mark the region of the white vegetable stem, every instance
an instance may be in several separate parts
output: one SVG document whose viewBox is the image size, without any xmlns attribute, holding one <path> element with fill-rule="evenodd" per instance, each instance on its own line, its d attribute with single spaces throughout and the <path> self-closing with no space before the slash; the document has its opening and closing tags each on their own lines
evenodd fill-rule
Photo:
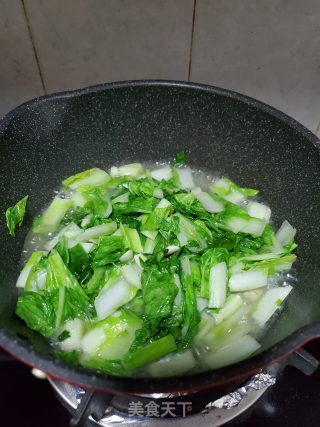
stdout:
<svg viewBox="0 0 320 427">
<path fill-rule="evenodd" d="M 181 375 L 189 371 L 196 366 L 196 362 L 191 350 L 187 350 L 182 353 L 170 354 L 164 357 L 158 361 L 148 365 L 148 371 L 152 377 L 164 377 L 176 375 Z"/>
<path fill-rule="evenodd" d="M 230 291 L 235 292 L 244 291 L 258 288 L 262 287 L 267 286 L 267 272 L 262 269 L 252 269 L 254 270 L 244 271 L 231 275 L 229 282 Z"/>
<path fill-rule="evenodd" d="M 133 264 L 127 264 L 122 267 L 122 270 L 123 276 L 127 282 L 135 286 L 140 289 L 141 287 L 141 270 L 137 267 L 135 263 L 131 263 Z"/>
<path fill-rule="evenodd" d="M 216 213 L 221 211 L 224 209 L 223 204 L 213 199 L 207 192 L 203 192 L 200 188 L 197 188 L 192 191 L 193 194 L 206 210 L 211 213 Z"/>
<path fill-rule="evenodd" d="M 94 245 L 93 243 L 87 242 L 84 242 L 80 243 L 80 244 L 86 253 L 89 253 Z"/>
<path fill-rule="evenodd" d="M 75 180 L 75 182 L 71 183 L 68 187 L 73 190 L 74 190 L 81 186 L 97 186 L 102 184 L 108 181 L 109 179 L 109 175 L 104 171 L 98 168 L 95 168 L 91 170 L 92 173 L 80 179 Z"/>
<path fill-rule="evenodd" d="M 103 327 L 96 327 L 96 328 L 89 330 L 84 336 L 81 342 L 81 347 L 83 352 L 87 355 L 89 355 L 94 354 L 97 349 L 104 342 L 106 338 L 106 335 Z"/>
<path fill-rule="evenodd" d="M 84 324 L 82 320 L 77 318 L 76 319 L 70 320 L 65 323 L 61 329 L 61 332 L 65 330 L 69 332 L 70 336 L 60 343 L 59 344 L 60 348 L 64 351 L 80 350 L 82 337 L 84 332 Z"/>
<path fill-rule="evenodd" d="M 61 237 L 65 237 L 69 240 L 70 239 L 74 239 L 82 233 L 83 233 L 83 230 L 74 223 L 71 223 L 61 229 L 59 233 L 51 240 L 45 245 L 45 247 L 49 252 L 56 245 Z"/>
<path fill-rule="evenodd" d="M 170 180 L 172 177 L 172 169 L 168 166 L 164 166 L 164 167 L 151 171 L 151 177 L 158 181 L 165 180 Z"/>
<path fill-rule="evenodd" d="M 271 259 L 278 258 L 278 255 L 274 253 L 267 253 L 263 254 L 255 254 L 246 256 L 240 259 L 245 260 L 258 261 Z"/>
<path fill-rule="evenodd" d="M 229 229 L 235 233 L 244 232 L 258 237 L 258 236 L 262 235 L 263 232 L 266 225 L 266 221 L 261 219 L 256 218 L 252 218 L 248 220 L 247 220 L 243 218 L 234 217 L 226 221 L 226 225 Z"/>
<path fill-rule="evenodd" d="M 166 251 L 165 255 L 167 256 L 172 254 L 180 250 L 180 247 L 175 245 L 170 245 L 166 247 Z"/>
<path fill-rule="evenodd" d="M 230 185 L 229 183 L 225 181 L 226 180 L 222 178 L 217 180 L 216 180 L 210 188 L 215 192 L 225 199 L 233 203 L 238 204 L 245 200 L 245 196 L 240 192 L 237 190 L 231 191 L 230 189 Z"/>
<path fill-rule="evenodd" d="M 248 203 L 247 208 L 248 214 L 253 217 L 265 220 L 269 222 L 271 215 L 271 209 L 267 206 L 264 204 L 253 201 L 252 201 Z"/>
<path fill-rule="evenodd" d="M 243 305 L 243 301 L 240 295 L 231 295 L 233 294 L 229 295 L 223 307 L 219 311 L 219 312 L 214 314 L 213 316 L 216 321 L 217 325 L 219 323 L 236 312 Z"/>
<path fill-rule="evenodd" d="M 209 295 L 210 293 L 208 308 L 220 308 L 224 305 L 226 298 L 227 271 L 227 267 L 225 262 L 222 262 L 215 265 L 210 269 L 209 286 Z"/>
<path fill-rule="evenodd" d="M 197 304 L 197 308 L 200 313 L 206 308 L 208 307 L 208 300 L 206 298 L 198 297 L 196 298 Z"/>
<path fill-rule="evenodd" d="M 134 255 L 134 260 L 136 264 L 141 271 L 143 270 L 143 268 L 141 264 L 141 261 L 146 261 L 146 257 L 141 253 Z"/>
<path fill-rule="evenodd" d="M 296 229 L 292 227 L 290 223 L 286 220 L 282 223 L 282 224 L 279 230 L 277 231 L 276 236 L 277 240 L 281 243 L 280 244 L 284 246 L 292 241 L 296 233 Z"/>
<path fill-rule="evenodd" d="M 129 250 L 123 254 L 119 259 L 120 262 L 127 262 L 132 260 L 133 256 L 133 251 L 131 250 Z"/>
<path fill-rule="evenodd" d="M 171 205 L 171 204 L 167 199 L 163 198 L 162 198 L 158 204 L 157 203 L 156 209 L 163 208 L 165 208 Z"/>
<path fill-rule="evenodd" d="M 63 199 L 57 196 L 56 196 L 51 203 L 47 209 L 44 213 L 42 217 L 41 224 L 47 226 L 54 226 L 60 223 L 60 222 L 63 218 L 66 212 L 72 207 L 73 203 L 71 199 Z"/>
<path fill-rule="evenodd" d="M 153 240 L 157 237 L 158 233 L 158 231 L 157 230 L 153 231 L 145 230 L 146 231 L 141 231 L 141 235 L 142 234 L 148 238 Z"/>
<path fill-rule="evenodd" d="M 112 202 L 113 204 L 118 203 L 124 203 L 128 202 L 129 198 L 129 194 L 131 193 L 128 192 L 126 193 L 125 193 L 113 199 Z"/>
<path fill-rule="evenodd" d="M 41 251 L 35 251 L 31 256 L 25 265 L 20 273 L 20 274 L 16 283 L 17 288 L 24 288 L 26 284 L 29 275 L 33 266 L 37 264 L 43 255 L 45 255 L 45 252 Z"/>
<path fill-rule="evenodd" d="M 137 178 L 143 174 L 143 168 L 141 164 L 139 163 L 131 163 L 133 164 L 129 164 L 118 167 L 115 167 L 115 166 L 111 168 L 110 173 L 112 177 L 123 176 L 130 176 L 134 178 Z"/>
<path fill-rule="evenodd" d="M 153 193 L 153 196 L 160 199 L 164 197 L 163 192 L 161 189 L 156 188 Z"/>
<path fill-rule="evenodd" d="M 175 169 L 178 175 L 181 189 L 191 189 L 195 187 L 195 186 L 191 169 L 188 167 L 182 167 L 184 168 L 179 168 Z"/>
<path fill-rule="evenodd" d="M 208 353 L 204 358 L 205 362 L 210 369 L 215 369 L 235 363 L 246 358 L 256 351 L 261 345 L 253 338 L 249 335 L 245 335 L 230 341 L 224 346 L 220 348 L 216 351 L 212 353 Z"/>
<path fill-rule="evenodd" d="M 98 319 L 103 319 L 108 316 L 115 312 L 118 308 L 125 304 L 129 301 L 134 297 L 135 293 L 129 283 L 125 279 L 120 279 L 104 290 L 97 296 L 94 303 L 96 310 Z M 134 288 L 136 291 L 137 289 L 135 286 Z"/>
<path fill-rule="evenodd" d="M 178 274 L 174 274 L 174 282 L 178 289 L 177 295 L 176 295 L 174 303 L 179 307 L 181 306 L 182 302 L 182 298 L 181 283 L 180 278 Z"/>
<path fill-rule="evenodd" d="M 111 222 L 109 223 L 100 225 L 92 227 L 91 227 L 87 229 L 77 237 L 77 241 L 86 241 L 90 240 L 95 239 L 103 235 L 109 235 L 113 233 L 117 228 L 117 224 L 115 222 Z"/>
<path fill-rule="evenodd" d="M 145 242 L 144 248 L 143 249 L 143 253 L 148 254 L 153 254 L 155 246 L 155 240 L 154 240 L 147 238 Z"/>
<path fill-rule="evenodd" d="M 89 224 L 93 217 L 93 214 L 89 214 L 87 215 L 82 219 L 81 223 L 81 227 L 83 228 L 87 226 Z"/>
<path fill-rule="evenodd" d="M 292 286 L 288 285 L 287 286 L 274 288 L 269 289 L 261 298 L 258 302 L 255 310 L 253 311 L 252 316 L 262 327 L 271 317 L 275 312 L 281 305 L 281 304 L 289 294 L 292 290 Z"/>
</svg>

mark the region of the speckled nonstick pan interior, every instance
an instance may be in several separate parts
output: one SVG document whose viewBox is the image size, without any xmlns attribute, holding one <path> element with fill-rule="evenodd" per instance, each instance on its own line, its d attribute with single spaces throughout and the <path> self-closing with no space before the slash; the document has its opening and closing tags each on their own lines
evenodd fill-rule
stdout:
<svg viewBox="0 0 320 427">
<path fill-rule="evenodd" d="M 1 212 L 0 273 L 0 346 L 26 363 L 38 367 L 54 377 L 107 392 L 148 392 L 182 390 L 194 391 L 213 386 L 219 387 L 239 381 L 262 367 L 288 355 L 292 351 L 320 334 L 320 165 L 319 144 L 315 135 L 286 115 L 262 103 L 227 90 L 184 82 L 141 81 L 108 84 L 72 92 L 51 95 L 30 101 L 9 113 L 0 123 L 0 172 L 1 176 L 0 197 Z M 48 203 L 62 179 L 76 172 L 95 166 L 105 168 L 120 162 L 168 160 L 181 150 L 186 152 L 189 164 L 196 168 L 203 168 L 229 176 L 241 185 L 261 189 L 261 197 L 271 205 L 275 227 L 285 218 L 297 228 L 298 260 L 295 266 L 299 279 L 279 319 L 263 340 L 262 352 L 243 362 L 218 370 L 196 375 L 159 379 L 138 379 L 119 378 L 94 373 L 88 369 L 72 367 L 54 359 L 49 346 L 41 336 L 25 327 L 14 315 L 17 292 L 15 285 L 23 243 L 33 217 Z M 13 240 L 5 230 L 4 210 L 26 194 L 30 196 L 26 221 Z"/>
</svg>

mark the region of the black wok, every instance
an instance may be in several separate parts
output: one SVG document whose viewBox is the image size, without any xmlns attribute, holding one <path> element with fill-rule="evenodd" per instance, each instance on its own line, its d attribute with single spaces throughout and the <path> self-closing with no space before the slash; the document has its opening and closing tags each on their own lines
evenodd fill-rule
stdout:
<svg viewBox="0 0 320 427">
<path fill-rule="evenodd" d="M 179 82 L 141 81 L 109 84 L 71 92 L 52 95 L 33 100 L 13 110 L 0 123 L 1 225 L 0 262 L 0 345 L 17 358 L 48 373 L 48 375 L 87 387 L 112 393 L 152 392 L 181 390 L 192 391 L 239 382 L 261 368 L 287 356 L 310 340 L 320 336 L 320 144 L 315 135 L 286 115 L 264 104 L 236 93 L 208 86 Z M 83 368 L 70 366 L 55 359 L 48 344 L 41 336 L 27 328 L 14 314 L 17 292 L 15 285 L 23 243 L 32 219 L 51 199 L 53 189 L 57 188 L 62 179 L 76 172 L 94 166 L 105 168 L 118 162 L 168 160 L 181 150 L 185 151 L 191 166 L 221 172 L 242 185 L 260 189 L 262 198 L 271 205 L 275 227 L 286 217 L 298 230 L 298 260 L 295 266 L 299 279 L 279 319 L 263 340 L 262 351 L 254 357 L 226 368 L 195 375 L 162 379 L 130 379 L 98 374 Z M 26 194 L 30 196 L 26 221 L 13 240 L 5 230 L 4 210 Z"/>
</svg>

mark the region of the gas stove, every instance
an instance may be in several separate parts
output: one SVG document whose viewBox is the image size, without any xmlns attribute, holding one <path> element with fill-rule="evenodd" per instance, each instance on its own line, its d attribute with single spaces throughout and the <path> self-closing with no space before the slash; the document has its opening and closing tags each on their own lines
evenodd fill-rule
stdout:
<svg viewBox="0 0 320 427">
<path fill-rule="evenodd" d="M 122 426 L 165 427 L 166 424 L 181 427 L 221 426 L 232 427 L 254 426 L 293 427 L 308 424 L 308 427 L 319 426 L 320 410 L 320 392 L 319 388 L 320 372 L 317 359 L 320 359 L 320 341 L 311 343 L 303 350 L 295 354 L 284 364 L 278 364 L 250 378 L 230 393 L 219 397 L 207 391 L 205 395 L 171 394 L 160 394 L 113 397 L 92 392 L 51 379 L 43 381 L 32 376 L 29 369 L 17 362 L 1 361 L 0 366 L 1 373 L 0 404 L 2 416 L 8 426 L 16 426 L 29 425 L 35 427 L 67 427 L 71 425 L 80 427 L 99 426 L 109 427 Z"/>
</svg>

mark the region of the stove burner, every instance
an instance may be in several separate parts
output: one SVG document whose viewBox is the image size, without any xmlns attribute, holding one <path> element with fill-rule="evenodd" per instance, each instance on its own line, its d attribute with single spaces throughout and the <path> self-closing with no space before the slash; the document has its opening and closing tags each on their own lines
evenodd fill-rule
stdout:
<svg viewBox="0 0 320 427">
<path fill-rule="evenodd" d="M 191 395 L 186 393 L 141 395 L 129 396 L 106 396 L 109 400 L 106 411 L 100 416 L 91 409 L 90 422 L 97 426 L 112 427 L 120 423 L 124 427 L 132 427 L 133 422 L 146 427 L 163 427 L 164 417 L 166 422 L 174 422 L 176 427 L 207 426 L 214 427 L 222 425 L 236 417 L 256 402 L 275 381 L 274 373 L 260 373 L 253 377 L 239 389 L 221 398 L 209 401 L 208 391 Z M 56 380 L 48 379 L 64 404 L 76 414 L 79 407 L 93 392 L 86 392 L 82 389 Z M 77 414 L 74 418 L 74 425 L 83 425 L 78 423 Z M 253 383 L 261 385 L 254 388 Z M 264 375 L 264 384 L 260 375 Z M 94 420 L 101 418 L 99 422 Z M 206 396 L 204 401 L 204 392 Z"/>
<path fill-rule="evenodd" d="M 84 390 L 78 387 L 54 380 L 49 380 L 61 401 L 73 415 L 71 425 L 75 427 L 86 426 L 89 417 L 91 425 L 109 427 L 114 427 L 120 423 L 124 427 L 131 427 L 135 423 L 140 426 L 147 427 L 163 427 L 163 423 L 174 423 L 175 427 L 199 427 L 206 426 L 215 427 L 220 426 L 237 417 L 251 406 L 275 383 L 277 374 L 287 365 L 291 365 L 297 368 L 307 375 L 312 374 L 320 363 L 305 350 L 299 350 L 283 363 L 274 365 L 266 371 L 257 374 L 250 378 L 238 389 L 221 397 L 215 389 L 193 394 L 182 393 L 164 394 L 157 393 L 146 395 L 125 395 L 113 396 Z"/>
</svg>

